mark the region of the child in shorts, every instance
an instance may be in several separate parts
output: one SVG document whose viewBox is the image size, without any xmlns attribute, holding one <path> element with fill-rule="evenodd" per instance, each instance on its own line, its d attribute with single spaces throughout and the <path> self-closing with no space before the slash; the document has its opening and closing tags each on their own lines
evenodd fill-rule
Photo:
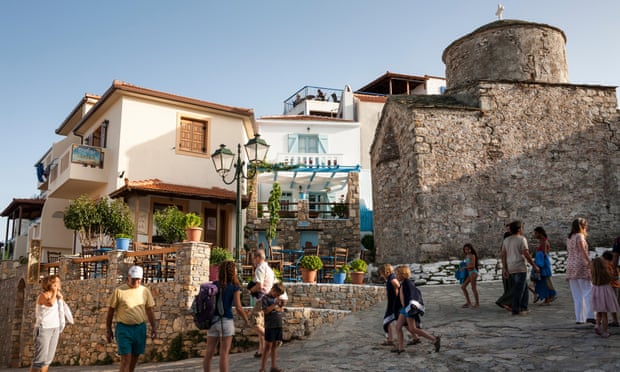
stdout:
<svg viewBox="0 0 620 372">
<path fill-rule="evenodd" d="M 279 343 L 282 341 L 282 330 L 283 324 L 282 320 L 283 300 L 279 297 L 285 292 L 284 285 L 278 282 L 273 285 L 269 293 L 262 297 L 261 301 L 264 314 L 265 338 L 265 347 L 261 361 L 261 367 L 260 371 L 266 371 L 267 357 L 271 354 L 271 367 L 270 372 L 278 372 L 282 370 L 277 367 L 277 351 Z"/>
</svg>

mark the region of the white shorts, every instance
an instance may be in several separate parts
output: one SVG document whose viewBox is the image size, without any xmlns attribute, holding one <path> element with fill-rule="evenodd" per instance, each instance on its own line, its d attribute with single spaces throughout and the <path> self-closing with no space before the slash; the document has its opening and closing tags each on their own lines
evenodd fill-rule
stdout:
<svg viewBox="0 0 620 372">
<path fill-rule="evenodd" d="M 217 321 L 208 329 L 207 333 L 207 337 L 220 337 L 234 336 L 235 332 L 235 325 L 233 319 L 226 318 L 222 318 Z"/>
</svg>

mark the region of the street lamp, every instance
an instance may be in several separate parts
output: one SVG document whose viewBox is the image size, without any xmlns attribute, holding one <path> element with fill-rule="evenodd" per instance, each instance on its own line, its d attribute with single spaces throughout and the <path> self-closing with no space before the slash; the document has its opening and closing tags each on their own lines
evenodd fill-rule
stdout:
<svg viewBox="0 0 620 372">
<path fill-rule="evenodd" d="M 250 180 L 256 176 L 256 170 L 250 171 L 246 174 L 244 170 L 245 162 L 241 160 L 241 145 L 237 144 L 237 157 L 235 162 L 235 154 L 223 144 L 217 149 L 211 156 L 216 172 L 220 175 L 224 183 L 229 185 L 236 181 L 236 214 L 235 261 L 240 265 L 241 227 L 241 213 L 242 209 L 241 196 L 241 179 Z M 264 161 L 268 150 L 269 146 L 265 141 L 261 139 L 259 134 L 255 134 L 254 138 L 251 139 L 244 145 L 249 164 L 258 164 Z M 231 170 L 234 165 L 234 176 L 229 182 L 225 178 Z"/>
</svg>

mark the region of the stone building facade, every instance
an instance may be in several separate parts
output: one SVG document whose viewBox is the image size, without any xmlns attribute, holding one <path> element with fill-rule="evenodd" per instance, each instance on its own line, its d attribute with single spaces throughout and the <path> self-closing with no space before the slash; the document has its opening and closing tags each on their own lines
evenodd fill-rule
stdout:
<svg viewBox="0 0 620 372">
<path fill-rule="evenodd" d="M 72 311 L 75 324 L 67 326 L 60 337 L 54 362 L 63 365 L 92 365 L 118 362 L 117 345 L 105 341 L 105 323 L 109 298 L 115 287 L 126 281 L 126 273 L 134 258 L 125 257 L 125 252 L 113 251 L 108 253 L 107 272 L 102 277 L 80 280 L 80 263 L 74 263 L 71 257 L 62 258 L 58 268 L 66 300 Z M 202 356 L 206 347 L 206 331 L 196 330 L 190 311 L 191 304 L 200 284 L 208 280 L 210 248 L 207 243 L 182 243 L 176 253 L 174 281 L 144 283 L 152 291 L 156 304 L 154 312 L 158 330 L 158 338 L 154 340 L 147 339 L 147 346 L 143 361 L 159 361 L 182 355 L 193 357 Z M 301 339 L 311 334 L 316 328 L 342 318 L 352 311 L 361 311 L 385 299 L 385 289 L 381 286 L 287 283 L 288 302 L 284 320 L 283 340 Z M 0 290 L 5 300 L 0 303 L 0 368 L 29 366 L 33 356 L 33 331 L 35 303 L 40 290 L 40 283 L 29 284 L 27 278 L 27 266 L 16 261 L 1 261 L 0 266 Z M 232 352 L 245 351 L 258 343 L 255 331 L 238 329 L 233 341 Z M 250 302 L 248 290 L 243 289 L 242 302 L 248 306 Z M 235 324 L 243 324 L 240 316 L 236 315 Z"/>
<path fill-rule="evenodd" d="M 443 96 L 399 96 L 389 98 L 382 115 L 371 150 L 377 262 L 423 262 L 461 255 L 463 243 L 471 242 L 483 257 L 497 257 L 505 224 L 516 219 L 524 220 L 526 237 L 531 238 L 534 227 L 542 226 L 547 230 L 552 248 L 563 249 L 572 219 L 585 216 L 589 222 L 589 241 L 591 246 L 608 246 L 620 232 L 620 121 L 614 87 L 567 84 L 563 32 L 551 26 L 514 21 L 498 21 L 481 28 L 451 44 L 444 53 L 448 89 Z"/>
</svg>

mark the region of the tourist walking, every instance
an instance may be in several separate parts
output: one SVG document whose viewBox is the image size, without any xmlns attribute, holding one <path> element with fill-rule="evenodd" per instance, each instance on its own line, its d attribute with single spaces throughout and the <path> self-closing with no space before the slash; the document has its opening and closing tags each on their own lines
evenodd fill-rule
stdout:
<svg viewBox="0 0 620 372">
<path fill-rule="evenodd" d="M 513 315 L 527 315 L 528 305 L 527 270 L 526 262 L 528 262 L 536 272 L 540 271 L 533 260 L 529 253 L 527 241 L 523 235 L 522 227 L 523 225 L 521 221 L 515 221 L 510 224 L 511 235 L 504 240 L 502 246 L 502 265 L 504 278 L 512 278 L 514 286 L 513 299 L 511 309 Z"/>
<path fill-rule="evenodd" d="M 248 318 L 243 309 L 241 301 L 241 285 L 239 281 L 235 264 L 233 261 L 225 261 L 220 264 L 218 277 L 218 281 L 214 282 L 218 287 L 218 303 L 220 300 L 223 308 L 223 315 L 219 316 L 207 331 L 207 347 L 203 361 L 203 371 L 208 372 L 211 370 L 211 362 L 219 342 L 219 372 L 225 372 L 229 370 L 229 354 L 233 337 L 235 333 L 235 327 L 232 309 L 234 304 L 237 313 L 243 318 L 246 327 L 250 326 Z"/>
<path fill-rule="evenodd" d="M 465 270 L 467 270 L 467 275 L 461 287 L 466 300 L 466 303 L 461 307 L 466 308 L 479 308 L 479 297 L 477 289 L 478 271 L 478 256 L 472 244 L 468 243 L 463 246 L 463 252 L 465 255 L 464 264 L 465 262 Z M 471 285 L 472 294 L 476 303 L 472 304 L 467 288 L 468 285 Z"/>
<path fill-rule="evenodd" d="M 258 349 L 254 355 L 257 358 L 262 357 L 265 343 L 264 340 L 264 315 L 262 310 L 262 306 L 260 301 L 262 297 L 270 291 L 275 280 L 275 276 L 273 271 L 266 261 L 265 249 L 257 249 L 253 255 L 253 263 L 255 267 L 253 282 L 253 286 L 249 289 L 250 293 L 255 299 L 255 304 L 252 311 L 252 316 L 254 324 L 254 328 L 257 333 L 259 342 Z"/>
<path fill-rule="evenodd" d="M 512 311 L 513 291 L 513 283 L 511 277 L 502 275 L 502 279 L 503 291 L 502 295 L 496 300 L 496 304 L 501 307 L 510 312 Z M 501 248 L 503 244 L 503 240 L 511 235 L 510 228 L 510 224 L 506 224 L 505 229 L 500 247 L 500 257 L 501 255 Z"/>
<path fill-rule="evenodd" d="M 156 339 L 157 331 L 153 309 L 155 303 L 151 291 L 140 283 L 143 277 L 143 268 L 139 266 L 131 266 L 128 272 L 127 283 L 123 284 L 115 289 L 109 301 L 109 306 L 106 321 L 107 341 L 111 342 L 114 336 L 112 329 L 113 318 L 116 320 L 116 339 L 120 361 L 119 372 L 134 372 L 139 356 L 145 352 L 147 331 L 146 321 L 148 320 L 151 326 L 151 338 Z"/>
<path fill-rule="evenodd" d="M 602 257 L 598 257 L 593 260 L 591 265 L 592 279 L 591 303 L 593 309 L 596 313 L 596 323 L 594 329 L 597 334 L 604 338 L 609 337 L 608 328 L 608 323 L 607 312 L 617 313 L 620 310 L 618 306 L 618 301 L 614 291 L 611 286 L 612 277 L 608 270 L 607 265 Z"/>
<path fill-rule="evenodd" d="M 536 252 L 535 259 L 535 263 L 540 269 L 540 279 L 535 281 L 535 291 L 537 299 L 543 301 L 540 305 L 550 305 L 555 299 L 557 294 L 554 288 L 551 280 L 552 274 L 552 264 L 549 256 L 550 250 L 550 244 L 549 244 L 546 232 L 543 227 L 539 226 L 534 229 L 534 237 L 539 240 L 539 245 Z"/>
<path fill-rule="evenodd" d="M 281 372 L 282 370 L 277 367 L 277 352 L 279 345 L 283 339 L 282 335 L 283 331 L 282 311 L 284 310 L 283 301 L 280 296 L 285 293 L 284 285 L 278 282 L 273 285 L 269 293 L 263 296 L 261 300 L 262 310 L 264 314 L 265 344 L 261 361 L 261 372 L 265 372 L 268 357 L 271 356 L 271 365 L 270 372 Z"/>
<path fill-rule="evenodd" d="M 574 304 L 575 319 L 577 324 L 582 324 L 587 322 L 594 324 L 595 322 L 590 300 L 592 287 L 588 245 L 586 241 L 587 233 L 587 221 L 583 218 L 577 218 L 572 222 L 570 234 L 568 234 L 567 247 L 566 280 L 568 280 Z"/>
<path fill-rule="evenodd" d="M 420 292 L 410 278 L 411 274 L 410 269 L 407 265 L 401 265 L 396 270 L 396 276 L 400 283 L 400 292 L 399 297 L 401 304 L 401 308 L 399 311 L 399 315 L 396 326 L 396 331 L 398 339 L 398 346 L 390 351 L 400 354 L 404 351 L 404 338 L 403 327 L 406 327 L 413 334 L 429 339 L 433 344 L 436 352 L 440 351 L 440 336 L 434 336 L 419 328 L 420 324 L 420 314 L 409 315 L 409 310 L 414 306 L 423 310 L 423 303 Z"/>
<path fill-rule="evenodd" d="M 61 292 L 61 282 L 58 275 L 52 275 L 43 278 L 41 284 L 42 288 L 42 292 L 38 295 L 35 307 L 34 342 L 34 354 L 30 372 L 38 371 L 47 372 L 54 358 L 60 334 L 64 328 L 65 318 L 71 323 L 74 323 L 71 314 Z"/>
<path fill-rule="evenodd" d="M 383 320 L 383 327 L 386 340 L 380 345 L 385 346 L 394 346 L 394 335 L 393 328 L 398 317 L 401 306 L 399 297 L 400 283 L 395 274 L 394 273 L 392 265 L 388 264 L 384 264 L 378 269 L 379 274 L 386 282 L 386 287 L 387 305 Z M 408 342 L 408 345 L 414 345 L 419 343 L 420 341 L 417 335 L 411 333 L 412 340 Z"/>
</svg>

